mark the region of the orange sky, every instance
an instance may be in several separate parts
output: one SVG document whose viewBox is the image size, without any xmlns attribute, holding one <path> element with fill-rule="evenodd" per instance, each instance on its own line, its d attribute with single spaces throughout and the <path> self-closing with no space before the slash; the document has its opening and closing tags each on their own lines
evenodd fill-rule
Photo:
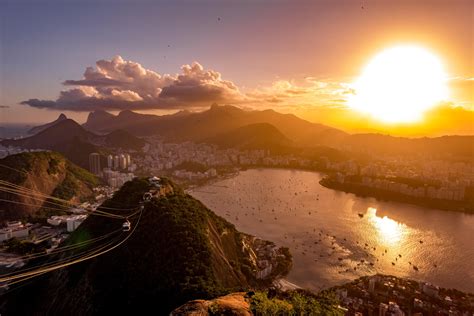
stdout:
<svg viewBox="0 0 474 316">
<path fill-rule="evenodd" d="M 5 27 L 1 37 L 2 48 L 0 74 L 0 123 L 41 123 L 55 119 L 61 111 L 83 123 L 89 110 L 99 109 L 117 111 L 125 108 L 139 111 L 167 113 L 186 108 L 193 110 L 205 109 L 214 102 L 256 109 L 271 108 L 281 112 L 292 113 L 309 120 L 356 132 L 376 131 L 409 136 L 453 134 L 473 134 L 473 114 L 474 68 L 472 4 L 469 0 L 399 0 L 350 0 L 316 1 L 247 2 L 200 4 L 184 3 L 165 5 L 147 2 L 124 2 L 111 7 L 99 1 L 70 4 L 52 1 L 48 5 L 0 4 L 0 19 Z M 413 124 L 385 124 L 347 108 L 347 99 L 351 92 L 351 85 L 373 57 L 386 48 L 405 44 L 412 44 L 425 48 L 440 59 L 448 76 L 449 98 L 425 114 L 422 120 Z M 84 74 L 86 67 L 92 67 L 88 74 Z"/>
</svg>

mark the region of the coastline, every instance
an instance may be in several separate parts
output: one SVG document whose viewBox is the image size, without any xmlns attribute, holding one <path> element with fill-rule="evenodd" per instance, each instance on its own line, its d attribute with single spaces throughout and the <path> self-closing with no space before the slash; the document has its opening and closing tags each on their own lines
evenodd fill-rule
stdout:
<svg viewBox="0 0 474 316">
<path fill-rule="evenodd" d="M 222 176 L 208 180 L 203 186 L 215 183 L 221 180 L 231 178 L 238 175 L 240 171 L 255 169 L 271 169 L 269 170 L 277 169 L 284 170 L 307 171 L 318 173 L 323 176 L 327 173 L 324 172 L 306 169 L 290 168 L 274 168 L 258 167 L 256 168 L 244 168 L 231 174 L 222 175 Z M 344 289 L 344 288 L 349 289 L 355 284 L 362 280 L 367 281 L 376 276 L 369 274 L 361 277 L 357 277 L 348 282 L 344 282 L 317 290 L 308 290 L 314 293 L 324 292 L 329 290 Z M 305 287 L 302 287 L 296 283 L 290 282 L 286 277 L 276 278 L 272 285 L 282 290 L 299 290 L 297 289 L 305 290 Z M 416 282 L 418 288 L 421 289 L 423 284 L 427 283 L 426 279 L 422 278 L 404 277 L 396 277 L 382 274 L 383 277 L 390 277 L 397 280 L 397 283 L 402 284 L 409 282 Z M 199 190 L 200 185 L 196 185 L 191 188 Z M 340 190 L 330 187 L 332 190 L 345 191 L 341 189 Z M 466 291 L 459 290 L 460 292 L 467 293 L 471 293 Z M 322 183 L 319 184 L 323 186 L 328 187 Z M 439 207 L 435 207 L 433 208 L 439 209 Z M 415 204 L 414 202 L 409 204 Z"/>
<path fill-rule="evenodd" d="M 325 177 L 318 183 L 327 188 L 348 193 L 351 193 L 361 197 L 372 197 L 382 201 L 400 202 L 429 208 L 433 208 L 445 211 L 449 211 L 462 212 L 468 214 L 474 214 L 474 208 L 469 206 L 467 203 L 459 201 L 438 200 L 430 199 L 422 199 L 405 195 L 399 193 L 373 188 L 354 183 L 338 183 Z"/>
<path fill-rule="evenodd" d="M 322 174 L 325 177 L 318 183 L 326 188 L 347 193 L 351 193 L 361 197 L 371 197 L 381 201 L 398 202 L 446 211 L 462 212 L 463 213 L 474 215 L 474 205 L 470 205 L 466 202 L 442 200 L 424 199 L 417 198 L 404 195 L 393 192 L 372 188 L 361 185 L 351 183 L 350 185 L 337 183 L 327 179 L 328 173 L 322 170 L 318 170 L 305 168 L 294 168 L 296 167 L 286 168 L 283 166 L 276 167 L 268 166 L 253 166 L 251 167 L 245 167 L 235 171 L 223 174 L 211 179 L 207 179 L 198 183 L 185 184 L 184 187 L 186 192 L 195 190 L 195 189 L 237 176 L 242 171 L 253 169 L 278 169 L 313 172 Z"/>
</svg>

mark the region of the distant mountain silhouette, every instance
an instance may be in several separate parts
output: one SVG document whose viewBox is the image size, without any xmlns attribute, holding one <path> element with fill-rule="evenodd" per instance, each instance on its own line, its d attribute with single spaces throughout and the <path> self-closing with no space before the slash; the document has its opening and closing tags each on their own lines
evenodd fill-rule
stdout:
<svg viewBox="0 0 474 316">
<path fill-rule="evenodd" d="M 307 145 L 319 142 L 323 143 L 330 142 L 329 139 L 341 138 L 348 135 L 342 131 L 320 124 L 310 123 L 291 114 L 282 114 L 272 110 L 256 111 L 247 111 L 228 105 L 223 106 L 213 105 L 209 110 L 195 113 L 183 111 L 172 115 L 165 115 L 161 116 L 140 114 L 129 111 L 122 111 L 119 115 L 100 121 L 95 119 L 95 114 L 89 116 L 88 121 L 84 124 L 85 128 L 95 131 L 110 131 L 116 129 L 123 129 L 137 136 L 152 135 L 160 135 L 171 141 L 202 141 L 247 125 L 259 123 L 267 123 L 274 126 L 295 143 Z"/>
<path fill-rule="evenodd" d="M 83 127 L 89 130 L 103 133 L 112 131 L 118 129 L 127 130 L 131 126 L 133 126 L 151 122 L 156 119 L 157 116 L 153 115 L 149 115 L 136 113 L 129 110 L 125 110 L 120 112 L 117 116 L 104 111 L 97 111 L 91 112 L 88 116 L 86 123 L 83 124 Z"/>
<path fill-rule="evenodd" d="M 434 138 L 410 138 L 370 133 L 352 135 L 337 129 L 322 124 L 312 123 L 302 119 L 292 114 L 284 114 L 271 110 L 258 111 L 254 110 L 248 111 L 227 105 L 223 106 L 213 105 L 206 111 L 194 113 L 190 112 L 179 112 L 173 115 L 165 115 L 161 116 L 123 111 L 117 116 L 109 114 L 106 120 L 99 121 L 94 118 L 97 114 L 91 114 L 84 127 L 94 131 L 111 131 L 117 129 L 123 129 L 136 136 L 159 135 L 169 141 L 193 141 L 197 142 L 214 141 L 222 135 L 234 131 L 239 128 L 253 124 L 264 123 L 272 125 L 297 146 L 306 148 L 324 146 L 345 150 L 371 154 L 416 155 L 421 153 L 441 155 L 445 154 L 466 155 L 472 155 L 474 140 L 474 136 L 446 136 Z"/>
<path fill-rule="evenodd" d="M 144 141 L 124 131 L 114 131 L 106 135 L 98 135 L 88 131 L 72 119 L 67 119 L 53 125 L 34 135 L 26 138 L 13 140 L 9 139 L 1 141 L 1 144 L 8 146 L 13 146 L 32 149 L 46 149 L 59 152 L 75 163 L 85 168 L 88 168 L 88 155 L 93 152 L 101 152 L 103 147 L 130 149 L 137 150 L 144 146 Z"/>
<path fill-rule="evenodd" d="M 294 146 L 293 142 L 284 135 L 273 125 L 266 123 L 256 123 L 241 127 L 205 140 L 206 143 L 212 143 L 217 145 L 222 148 L 258 149 L 266 149 L 276 151 L 287 147 Z"/>
<path fill-rule="evenodd" d="M 28 129 L 28 134 L 33 135 L 38 133 L 56 124 L 65 120 L 67 120 L 67 118 L 65 114 L 61 113 L 57 119 L 56 120 L 46 124 L 37 126 L 34 127 L 29 130 Z"/>
<path fill-rule="evenodd" d="M 109 147 L 121 148 L 139 150 L 145 145 L 145 141 L 132 135 L 124 130 L 115 130 L 110 133 L 104 136 L 105 138 L 105 144 Z"/>
<path fill-rule="evenodd" d="M 82 141 L 86 141 L 90 142 L 97 138 L 98 136 L 86 130 L 72 119 L 66 119 L 49 127 L 35 135 L 26 138 L 14 140 L 5 140 L 4 143 L 26 148 L 30 148 L 51 149 L 55 146 L 71 140 L 74 138 L 78 138 Z"/>
</svg>

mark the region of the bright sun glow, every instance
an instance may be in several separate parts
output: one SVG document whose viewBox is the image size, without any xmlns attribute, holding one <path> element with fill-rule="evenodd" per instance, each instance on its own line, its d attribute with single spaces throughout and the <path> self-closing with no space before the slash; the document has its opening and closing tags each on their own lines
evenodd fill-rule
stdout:
<svg viewBox="0 0 474 316">
<path fill-rule="evenodd" d="M 383 51 L 371 60 L 353 86 L 355 93 L 348 101 L 349 106 L 359 111 L 367 113 L 379 120 L 390 123 L 411 122 L 419 120 L 424 112 L 441 101 L 446 99 L 448 95 L 448 89 L 446 83 L 446 77 L 440 60 L 433 54 L 423 48 L 412 46 L 397 46 Z"/>
<path fill-rule="evenodd" d="M 367 210 L 367 214 L 369 218 L 369 221 L 373 224 L 377 231 L 379 236 L 380 242 L 391 245 L 398 244 L 401 240 L 406 228 L 403 224 L 401 224 L 394 220 L 386 216 L 381 217 L 377 216 L 377 209 L 369 207 Z"/>
</svg>

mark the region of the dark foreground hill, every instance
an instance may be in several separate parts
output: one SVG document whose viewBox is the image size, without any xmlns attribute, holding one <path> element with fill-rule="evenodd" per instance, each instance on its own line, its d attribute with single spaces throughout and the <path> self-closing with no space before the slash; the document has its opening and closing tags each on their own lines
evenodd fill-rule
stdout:
<svg viewBox="0 0 474 316">
<path fill-rule="evenodd" d="M 129 232 L 120 231 L 124 220 L 92 215 L 68 238 L 63 246 L 105 235 L 118 229 L 118 233 L 94 245 L 81 248 L 79 252 L 90 251 L 110 242 L 114 245 L 128 237 L 126 241 L 116 249 L 90 260 L 40 276 L 31 283 L 4 295 L 4 303 L 0 309 L 1 314 L 72 315 L 88 315 L 141 314 L 147 311 L 160 315 L 165 315 L 175 308 L 189 300 L 199 298 L 210 298 L 237 290 L 244 290 L 254 286 L 265 286 L 279 274 L 287 273 L 291 263 L 291 257 L 286 248 L 275 249 L 278 254 L 278 265 L 266 280 L 257 280 L 255 274 L 256 270 L 255 239 L 236 230 L 234 226 L 212 212 L 200 202 L 163 178 L 161 188 L 153 199 L 145 204 L 143 212 L 130 217 L 133 229 Z M 147 180 L 136 179 L 125 184 L 112 198 L 105 203 L 106 207 L 125 208 L 137 206 L 142 197 L 151 187 Z M 64 260 L 79 251 L 66 252 L 50 261 Z M 128 214 L 133 211 L 112 211 L 116 214 Z M 273 244 L 262 241 L 269 246 Z"/>
<path fill-rule="evenodd" d="M 49 195 L 74 202 L 78 202 L 92 195 L 92 188 L 98 184 L 98 180 L 94 175 L 70 162 L 58 153 L 50 152 L 31 152 L 12 155 L 0 160 L 0 179 L 11 183 Z M 32 217 L 43 217 L 49 214 L 57 213 L 57 210 L 48 208 L 50 207 L 57 208 L 58 207 L 44 202 L 48 201 L 43 196 L 21 195 L 0 191 L 0 222 L 7 220 L 20 219 L 26 219 Z M 16 203 L 12 203 L 1 200 L 8 200 Z"/>
</svg>

